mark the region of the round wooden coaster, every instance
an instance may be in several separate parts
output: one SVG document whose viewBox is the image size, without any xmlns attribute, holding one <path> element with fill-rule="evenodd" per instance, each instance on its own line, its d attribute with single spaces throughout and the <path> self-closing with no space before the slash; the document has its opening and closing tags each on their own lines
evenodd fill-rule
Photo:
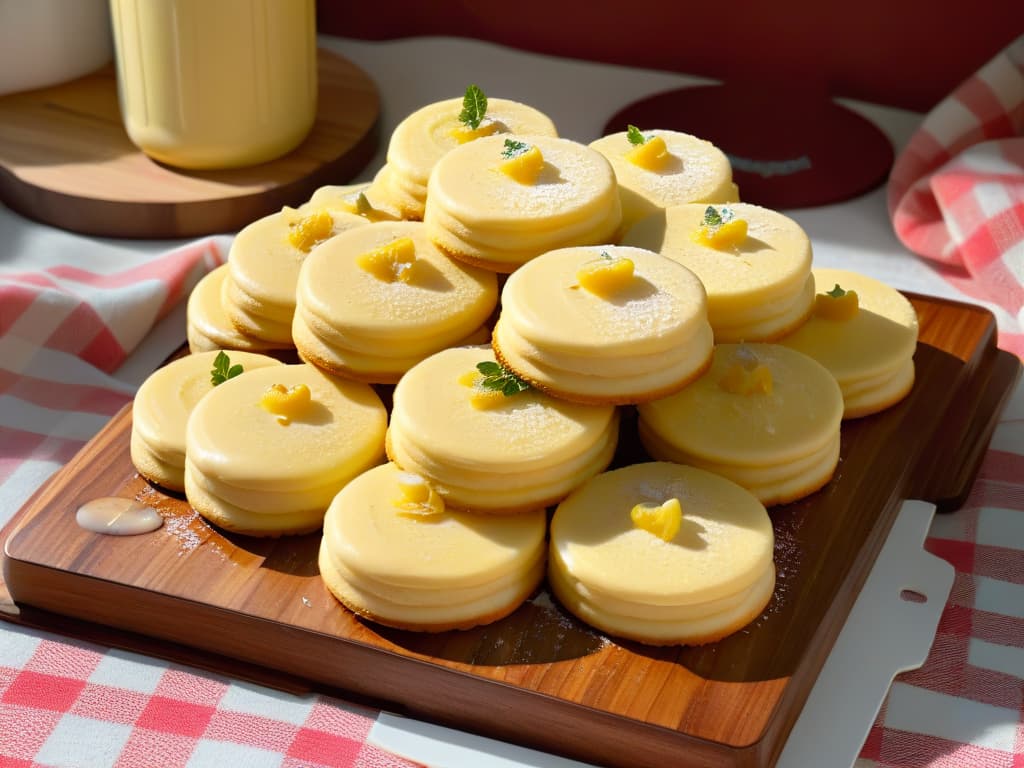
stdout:
<svg viewBox="0 0 1024 768">
<path fill-rule="evenodd" d="M 893 146 L 881 130 L 862 116 L 811 89 L 793 90 L 736 83 L 686 88 L 653 95 L 623 108 L 605 125 L 605 134 L 625 130 L 629 123 L 643 130 L 662 129 L 678 130 L 712 142 L 729 156 L 741 200 L 774 209 L 799 208 L 833 203 L 861 195 L 885 180 L 894 160 Z"/>
<path fill-rule="evenodd" d="M 322 49 L 318 53 L 319 72 L 318 117 L 308 137 L 297 149 L 279 159 L 252 167 L 218 171 L 189 171 L 165 166 L 147 157 L 131 143 L 122 125 L 117 94 L 116 74 L 113 67 L 55 87 L 0 97 L 0 200 L 19 213 L 47 224 L 90 235 L 141 238 L 179 238 L 234 231 L 282 206 L 303 203 L 319 185 L 345 183 L 361 171 L 376 150 L 380 101 L 376 86 L 368 74 L 343 57 Z"/>
</svg>

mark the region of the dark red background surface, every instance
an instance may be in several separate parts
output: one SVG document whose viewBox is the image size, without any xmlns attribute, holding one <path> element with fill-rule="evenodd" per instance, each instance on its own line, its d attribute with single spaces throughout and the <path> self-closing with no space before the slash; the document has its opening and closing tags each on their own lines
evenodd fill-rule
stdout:
<svg viewBox="0 0 1024 768">
<path fill-rule="evenodd" d="M 418 35 L 453 35 L 477 38 L 538 52 L 687 73 L 737 82 L 814 85 L 829 95 L 851 97 L 925 112 L 1024 31 L 1024 3 L 1019 0 L 847 0 L 778 0 L 715 2 L 541 0 L 514 0 L 510 2 L 390 0 L 384 3 L 342 0 L 318 0 L 318 24 L 321 32 L 364 39 L 388 39 Z M 429 67 L 429 61 L 409 64 Z"/>
</svg>

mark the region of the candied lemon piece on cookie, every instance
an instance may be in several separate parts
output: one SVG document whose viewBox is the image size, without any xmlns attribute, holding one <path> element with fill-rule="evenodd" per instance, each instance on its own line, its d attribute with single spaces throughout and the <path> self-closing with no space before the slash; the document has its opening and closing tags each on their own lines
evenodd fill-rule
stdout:
<svg viewBox="0 0 1024 768">
<path fill-rule="evenodd" d="M 702 228 L 700 235 L 701 241 L 705 244 L 718 249 L 722 249 L 735 246 L 746 240 L 748 227 L 747 222 L 741 219 L 735 219 L 712 231 Z"/>
<path fill-rule="evenodd" d="M 512 142 L 506 139 L 506 149 L 501 156 L 508 158 L 499 165 L 499 169 L 505 174 L 519 183 L 525 185 L 535 185 L 545 162 L 539 147 L 526 145 L 521 142 Z"/>
<path fill-rule="evenodd" d="M 726 371 L 719 383 L 722 388 L 731 393 L 744 395 L 757 394 L 771 394 L 773 386 L 771 370 L 765 364 L 759 364 L 750 369 L 741 363 L 737 362 L 732 364 Z"/>
<path fill-rule="evenodd" d="M 263 394 L 260 401 L 261 407 L 277 417 L 279 423 L 286 425 L 299 416 L 308 408 L 311 400 L 311 393 L 307 385 L 301 383 L 288 388 L 284 384 L 274 383 Z"/>
<path fill-rule="evenodd" d="M 435 515 L 444 512 L 445 508 L 444 501 L 422 476 L 409 472 L 401 472 L 398 476 L 399 497 L 392 502 L 401 512 L 419 516 Z"/>
<path fill-rule="evenodd" d="M 471 389 L 470 404 L 478 410 L 485 410 L 499 405 L 508 398 L 531 389 L 530 384 L 495 361 L 484 361 L 476 364 L 476 370 L 467 372 L 459 377 L 458 383 Z"/>
<path fill-rule="evenodd" d="M 667 542 L 672 540 L 678 532 L 681 524 L 682 516 L 682 509 L 679 500 L 673 497 L 660 504 L 645 502 L 635 505 L 629 513 L 635 527 L 643 529 Z"/>
<path fill-rule="evenodd" d="M 463 144 L 481 137 L 492 135 L 498 131 L 498 122 L 485 117 L 477 128 L 472 128 L 470 125 L 460 124 L 452 128 L 448 133 L 450 137 L 456 140 L 459 144 Z"/>
<path fill-rule="evenodd" d="M 291 244 L 300 250 L 308 253 L 314 246 L 332 236 L 334 224 L 333 219 L 325 209 L 321 209 L 299 220 L 289 232 L 288 239 Z"/>
<path fill-rule="evenodd" d="M 469 371 L 458 379 L 459 383 L 471 389 L 469 399 L 470 403 L 476 410 L 485 410 L 496 407 L 506 400 L 506 396 L 501 389 L 490 389 L 483 387 L 484 374 L 476 371 Z"/>
<path fill-rule="evenodd" d="M 670 156 L 664 139 L 659 136 L 651 136 L 643 143 L 636 146 L 625 154 L 626 160 L 641 168 L 652 171 L 658 171 L 664 167 Z"/>
<path fill-rule="evenodd" d="M 409 237 L 401 237 L 379 248 L 360 255 L 356 260 L 358 266 L 381 281 L 391 283 L 397 280 L 402 282 L 409 283 L 413 276 L 413 266 L 416 260 L 414 241 Z"/>
<path fill-rule="evenodd" d="M 859 310 L 859 301 L 856 291 L 850 290 L 843 290 L 837 282 L 832 290 L 816 295 L 815 314 L 819 317 L 830 320 L 841 321 L 849 320 L 856 316 Z"/>
<path fill-rule="evenodd" d="M 576 276 L 580 286 L 591 293 L 604 298 L 610 297 L 625 288 L 633 281 L 634 273 L 634 262 L 628 258 L 611 256 L 603 252 L 599 258 L 588 261 L 577 271 Z"/>
<path fill-rule="evenodd" d="M 702 245 L 718 249 L 730 248 L 738 245 L 746 239 L 748 231 L 748 222 L 744 219 L 736 218 L 735 213 L 730 207 L 726 206 L 717 209 L 713 206 L 708 206 L 705 210 L 702 225 L 695 234 L 694 239 Z"/>
</svg>

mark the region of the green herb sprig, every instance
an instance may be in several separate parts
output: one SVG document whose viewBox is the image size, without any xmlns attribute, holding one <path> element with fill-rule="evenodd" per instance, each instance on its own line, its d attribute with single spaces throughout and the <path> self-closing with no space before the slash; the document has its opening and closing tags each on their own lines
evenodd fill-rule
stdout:
<svg viewBox="0 0 1024 768">
<path fill-rule="evenodd" d="M 642 133 L 639 128 L 634 125 L 628 125 L 627 130 L 627 139 L 631 145 L 638 146 L 647 142 L 651 138 Z"/>
<path fill-rule="evenodd" d="M 504 139 L 504 148 L 501 153 L 502 157 L 508 159 L 513 159 L 524 154 L 531 148 L 529 144 L 517 140 L 509 139 Z"/>
<path fill-rule="evenodd" d="M 360 215 L 365 215 L 372 212 L 374 210 L 373 206 L 363 192 L 360 192 L 357 197 L 355 203 L 356 212 Z"/>
<path fill-rule="evenodd" d="M 731 208 L 724 206 L 720 209 L 708 205 L 704 213 L 703 224 L 712 230 L 716 230 L 736 217 Z"/>
<path fill-rule="evenodd" d="M 483 377 L 480 386 L 485 389 L 502 392 L 507 398 L 531 389 L 531 385 L 497 362 L 485 361 L 476 364 L 476 368 Z"/>
<path fill-rule="evenodd" d="M 471 84 L 466 89 L 463 101 L 463 107 L 459 117 L 460 122 L 475 131 L 483 120 L 487 110 L 487 99 L 483 91 L 476 84 Z"/>
<path fill-rule="evenodd" d="M 214 366 L 211 372 L 211 381 L 214 387 L 227 380 L 239 375 L 243 372 L 243 366 L 240 364 L 231 365 L 229 356 L 221 350 L 214 359 Z"/>
<path fill-rule="evenodd" d="M 833 289 L 827 292 L 826 291 L 826 295 L 836 299 L 841 298 L 849 292 L 843 289 L 842 289 L 838 283 L 836 283 Z"/>
</svg>

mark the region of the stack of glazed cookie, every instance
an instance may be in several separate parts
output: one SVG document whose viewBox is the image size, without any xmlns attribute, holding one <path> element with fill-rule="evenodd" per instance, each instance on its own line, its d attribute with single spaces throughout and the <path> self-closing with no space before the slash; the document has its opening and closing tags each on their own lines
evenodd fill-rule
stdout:
<svg viewBox="0 0 1024 768">
<path fill-rule="evenodd" d="M 295 315 L 292 324 L 293 339 L 300 357 L 336 375 L 373 383 L 395 383 L 409 369 L 430 354 L 453 345 L 486 342 L 490 332 L 483 326 L 498 302 L 496 274 L 451 260 L 427 236 L 424 223 L 398 220 L 354 228 L 325 242 L 307 258 L 298 280 Z"/>
<path fill-rule="evenodd" d="M 684 133 L 661 130 L 642 132 L 633 127 L 628 131 L 616 133 L 600 138 L 589 145 L 607 158 L 615 171 L 622 210 L 622 232 L 626 231 L 641 220 L 673 206 L 694 203 L 733 203 L 739 200 L 738 187 L 732 182 L 732 170 L 727 156 L 710 142 Z"/>
<path fill-rule="evenodd" d="M 812 250 L 809 238 L 796 222 L 780 213 L 749 204 L 737 203 L 724 206 L 685 204 L 671 207 L 648 217 L 632 228 L 623 239 L 625 244 L 651 249 L 695 271 L 708 292 L 709 320 L 713 328 L 716 343 L 770 341 L 781 338 L 807 321 L 814 303 L 815 282 L 811 272 Z"/>
<path fill-rule="evenodd" d="M 727 157 L 709 142 L 675 131 L 630 129 L 584 145 L 561 136 L 542 111 L 468 87 L 464 98 L 431 103 L 402 120 L 390 138 L 386 163 L 369 184 L 321 188 L 306 202 L 255 222 L 238 234 L 226 264 L 197 285 L 187 308 L 191 363 L 166 368 L 140 391 L 131 449 L 140 474 L 186 497 L 208 521 L 225 529 L 261 537 L 323 530 L 318 563 L 325 586 L 347 609 L 374 622 L 423 631 L 461 629 L 496 620 L 515 610 L 545 580 L 565 609 L 606 633 L 654 644 L 706 644 L 735 631 L 762 613 L 774 590 L 773 533 L 767 507 L 803 499 L 831 481 L 839 456 L 841 421 L 878 412 L 905 397 L 912 385 L 917 319 L 908 301 L 888 287 L 855 273 L 812 269 L 811 241 L 795 220 L 740 200 Z M 173 414 L 153 417 L 163 394 L 203 369 L 212 379 L 185 388 Z M 651 462 L 615 463 L 619 443 L 640 445 Z M 284 350 L 303 362 L 286 366 L 256 353 Z M 153 436 L 175 421 L 173 448 Z"/>
<path fill-rule="evenodd" d="M 353 187 L 335 187 L 322 189 L 308 202 L 297 208 L 286 207 L 244 227 L 234 239 L 226 264 L 212 271 L 197 285 L 190 297 L 187 309 L 188 348 L 193 352 L 227 349 L 262 351 L 294 348 L 291 329 L 295 308 L 296 287 L 302 263 L 317 245 L 348 229 L 369 223 L 369 218 L 357 214 L 355 200 L 365 185 Z"/>
</svg>

